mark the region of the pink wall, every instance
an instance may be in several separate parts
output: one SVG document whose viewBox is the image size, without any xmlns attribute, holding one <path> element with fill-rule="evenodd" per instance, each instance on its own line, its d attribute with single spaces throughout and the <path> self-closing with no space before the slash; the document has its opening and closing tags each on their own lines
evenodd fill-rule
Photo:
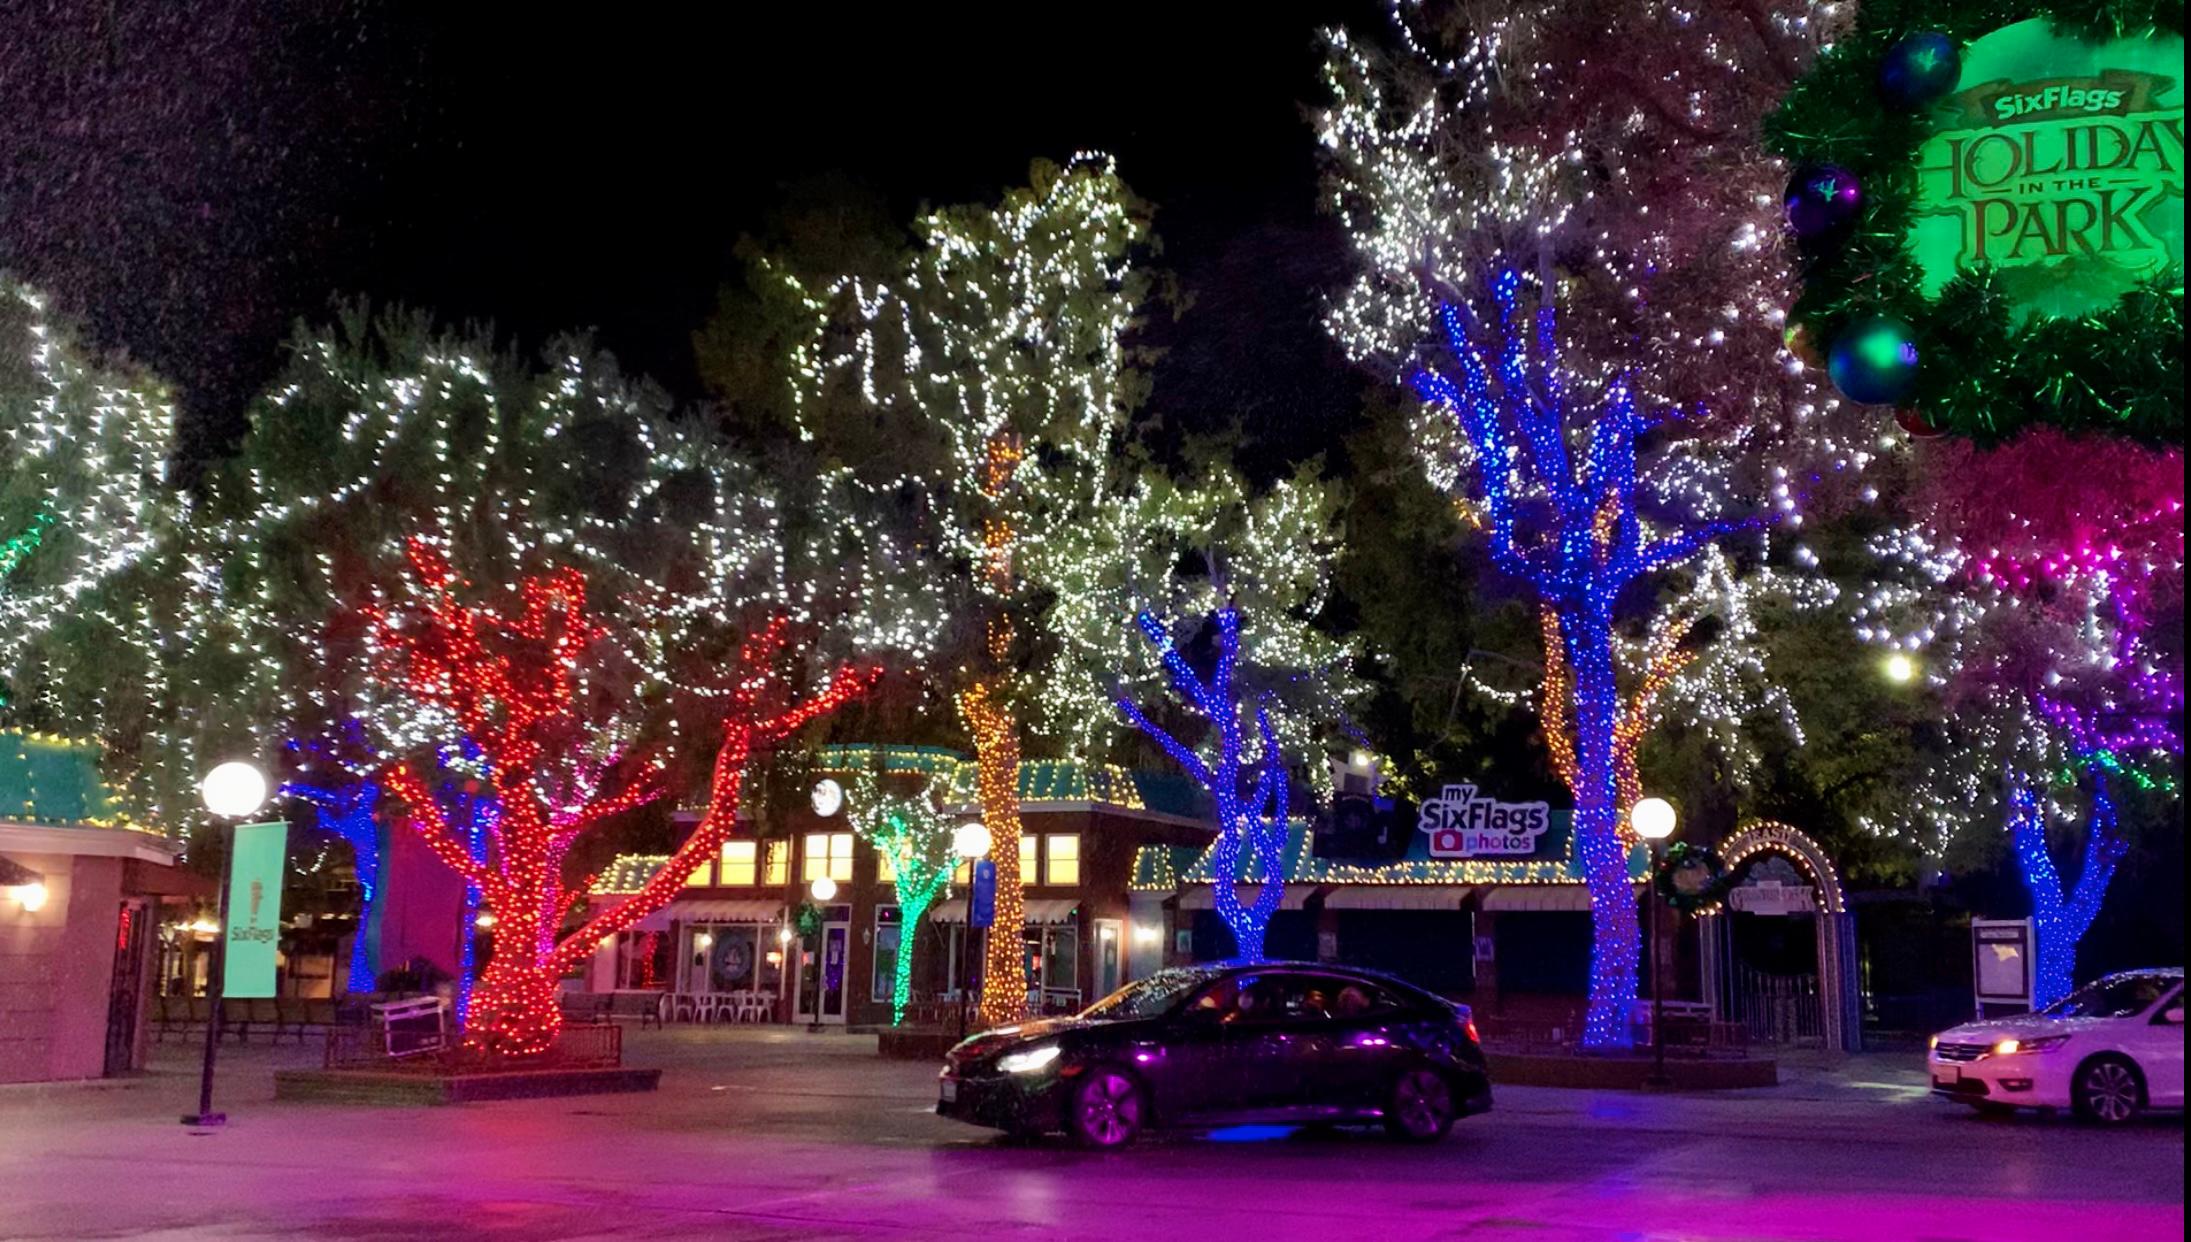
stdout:
<svg viewBox="0 0 2191 1242">
<path fill-rule="evenodd" d="M 16 902 L 0 898 L 0 1083 L 95 1078 L 103 1074 L 106 1020 L 124 862 L 120 858 L 15 853 L 10 858 L 44 875 L 49 899 L 39 912 L 24 911 Z"/>
</svg>

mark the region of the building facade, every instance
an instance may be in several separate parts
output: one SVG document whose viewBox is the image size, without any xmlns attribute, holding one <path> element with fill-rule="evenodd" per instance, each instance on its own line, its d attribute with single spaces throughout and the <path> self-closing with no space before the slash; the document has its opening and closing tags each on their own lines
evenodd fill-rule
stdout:
<svg viewBox="0 0 2191 1242">
<path fill-rule="evenodd" d="M 911 950 L 915 1020 L 946 1021 L 969 994 L 983 936 L 1009 933 L 968 928 L 966 864 L 916 927 L 906 928 L 885 859 L 853 829 L 843 810 L 809 806 L 792 809 L 766 832 L 746 822 L 666 908 L 599 947 L 582 986 L 593 992 L 648 989 L 664 992 L 674 1017 L 783 1021 L 819 1025 L 876 1025 L 890 1022 L 897 953 Z M 1026 918 L 1020 934 L 1032 1006 L 1069 1012 L 1153 967 L 1162 946 L 1134 945 L 1130 936 L 1134 859 L 1147 846 L 1199 850 L 1213 835 L 1180 782 L 1163 776 L 1034 760 L 1021 765 L 1021 865 Z M 823 751 L 816 777 L 877 770 L 894 780 L 934 784 L 946 813 L 975 820 L 971 758 L 936 748 L 844 746 Z M 598 910 L 636 890 L 667 861 L 667 856 L 626 856 L 602 876 L 591 899 Z M 836 891 L 825 901 L 814 897 L 818 880 Z"/>
<path fill-rule="evenodd" d="M 201 886 L 175 868 L 175 849 L 162 837 L 118 825 L 108 793 L 97 777 L 95 750 L 88 744 L 10 731 L 0 735 L 0 1082 L 58 1081 L 112 1076 L 143 1068 L 152 1006 L 156 942 L 162 904 L 184 904 Z"/>
</svg>

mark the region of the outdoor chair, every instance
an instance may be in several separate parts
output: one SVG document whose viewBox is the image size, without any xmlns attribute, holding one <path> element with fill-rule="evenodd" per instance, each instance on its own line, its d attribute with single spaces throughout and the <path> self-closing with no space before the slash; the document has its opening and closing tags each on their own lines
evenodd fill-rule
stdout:
<svg viewBox="0 0 2191 1242">
<path fill-rule="evenodd" d="M 696 1020 L 697 1008 L 694 995 L 680 993 L 672 997 L 672 1021 L 690 1022 Z"/>
</svg>

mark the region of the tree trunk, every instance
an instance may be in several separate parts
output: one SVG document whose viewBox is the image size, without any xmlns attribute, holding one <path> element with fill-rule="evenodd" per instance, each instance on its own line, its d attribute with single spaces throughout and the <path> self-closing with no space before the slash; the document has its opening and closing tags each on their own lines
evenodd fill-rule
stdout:
<svg viewBox="0 0 2191 1242">
<path fill-rule="evenodd" d="M 547 1051 L 563 1024 L 556 994 L 556 981 L 544 970 L 538 941 L 521 933 L 526 920 L 512 918 L 507 925 L 510 934 L 499 937 L 487 969 L 472 993 L 469 1009 L 469 1030 L 481 1036 L 493 1051 L 516 1055 L 531 1055 Z"/>
<path fill-rule="evenodd" d="M 1589 890 L 1593 925 L 1593 949 L 1588 1007 L 1582 1045 L 1593 1050 L 1625 1050 L 1633 1046 L 1629 1017 L 1637 986 L 1640 935 L 1636 895 L 1628 870 L 1628 851 L 1620 833 L 1616 736 L 1619 714 L 1610 618 L 1602 607 L 1586 605 L 1561 621 L 1573 678 L 1576 769 L 1573 851 Z"/>
<path fill-rule="evenodd" d="M 996 870 L 995 921 L 985 937 L 979 1018 L 986 1027 L 1020 1021 L 1025 1017 L 1028 997 L 1023 950 L 1024 902 L 1020 872 L 1019 757 L 1016 715 L 1001 696 L 1001 686 L 984 681 L 966 695 L 961 705 L 973 727 L 977 756 L 977 789 L 983 822 L 990 836 L 989 856 Z"/>
</svg>

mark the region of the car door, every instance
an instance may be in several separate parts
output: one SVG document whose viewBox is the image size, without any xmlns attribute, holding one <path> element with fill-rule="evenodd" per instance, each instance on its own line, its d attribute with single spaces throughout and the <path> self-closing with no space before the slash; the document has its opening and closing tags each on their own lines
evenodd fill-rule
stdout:
<svg viewBox="0 0 2191 1242">
<path fill-rule="evenodd" d="M 1172 1121 L 1227 1117 L 1244 1107 L 1246 1053 L 1254 1033 L 1241 1025 L 1238 976 L 1215 982 L 1170 1017 L 1162 1036 L 1139 1067 L 1154 1089 L 1158 1109 Z"/>
<path fill-rule="evenodd" d="M 1270 972 L 1242 989 L 1243 1013 L 1237 1025 L 1244 1112 L 1258 1116 L 1312 1119 L 1332 1115 L 1337 1107 L 1330 1070 L 1335 1026 L 1329 1012 L 1333 990 L 1328 977 L 1298 972 Z"/>
<path fill-rule="evenodd" d="M 1388 1091 L 1396 1076 L 1407 1045 L 1404 1031 L 1395 1028 L 1423 1019 L 1388 989 L 1367 980 L 1341 978 L 1333 980 L 1330 1034 L 1318 1073 L 1331 1106 L 1348 1113 L 1384 1108 Z"/>
<path fill-rule="evenodd" d="M 2183 1107 L 2185 1098 L 2185 1049 L 2183 1015 L 2184 993 L 2179 985 L 2172 993 L 2157 1004 L 2149 1014 L 2138 1019 L 2136 1028 L 2129 1035 L 2130 1050 L 2144 1074 L 2149 1101 L 2152 1106 L 2170 1108 Z"/>
</svg>

